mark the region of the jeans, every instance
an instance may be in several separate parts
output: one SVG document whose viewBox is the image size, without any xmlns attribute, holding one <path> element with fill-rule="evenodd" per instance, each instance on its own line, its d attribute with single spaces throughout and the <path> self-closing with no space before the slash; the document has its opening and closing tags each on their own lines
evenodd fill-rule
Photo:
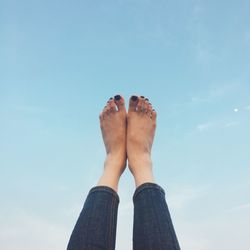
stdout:
<svg viewBox="0 0 250 250">
<path fill-rule="evenodd" d="M 165 198 L 165 192 L 159 185 L 152 183 L 144 183 L 136 189 L 133 197 L 134 207 L 133 243 L 133 250 L 180 250 L 178 242 L 167 205 Z M 111 188 L 104 186 L 98 186 L 91 189 L 88 195 L 81 213 L 74 228 L 68 244 L 67 250 L 112 250 L 115 248 L 117 217 L 119 198 L 116 192 Z"/>
</svg>

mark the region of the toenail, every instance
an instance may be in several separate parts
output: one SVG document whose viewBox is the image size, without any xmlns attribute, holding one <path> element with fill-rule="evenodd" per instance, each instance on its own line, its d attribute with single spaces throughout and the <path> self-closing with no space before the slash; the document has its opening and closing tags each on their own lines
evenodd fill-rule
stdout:
<svg viewBox="0 0 250 250">
<path fill-rule="evenodd" d="M 149 101 L 149 99 L 147 98 L 144 100 Z"/>
<path fill-rule="evenodd" d="M 144 96 L 140 96 L 142 98 L 146 98 Z"/>
<path fill-rule="evenodd" d="M 152 105 L 150 102 L 149 105 Z"/>
<path fill-rule="evenodd" d="M 114 97 L 110 97 L 109 100 L 112 100 L 113 98 Z"/>
<path fill-rule="evenodd" d="M 116 101 L 119 101 L 121 98 L 121 96 L 119 95 L 117 95 L 114 97 Z"/>
<path fill-rule="evenodd" d="M 131 99 L 133 101 L 137 101 L 138 99 L 138 97 L 136 96 L 132 96 Z"/>
</svg>

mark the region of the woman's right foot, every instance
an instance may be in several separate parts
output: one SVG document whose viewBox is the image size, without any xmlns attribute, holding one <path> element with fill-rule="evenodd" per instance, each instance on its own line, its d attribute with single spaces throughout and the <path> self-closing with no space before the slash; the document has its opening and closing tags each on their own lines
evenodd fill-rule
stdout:
<svg viewBox="0 0 250 250">
<path fill-rule="evenodd" d="M 134 175 L 135 181 L 137 187 L 142 184 L 146 182 L 154 182 L 153 174 L 152 170 L 151 151 L 152 146 L 156 127 L 156 113 L 153 109 L 147 98 L 135 96 L 131 96 L 129 104 L 129 108 L 127 116 L 127 152 L 128 162 L 129 168 L 133 175 Z"/>
<path fill-rule="evenodd" d="M 116 97 L 110 99 L 104 109 L 100 115 L 100 124 L 103 138 L 107 154 L 104 166 L 104 172 L 100 179 L 98 183 L 99 186 L 102 185 L 108 186 L 112 188 L 117 191 L 119 179 L 124 170 L 126 166 L 126 117 L 125 102 L 123 97 L 119 95 L 114 96 Z"/>
</svg>

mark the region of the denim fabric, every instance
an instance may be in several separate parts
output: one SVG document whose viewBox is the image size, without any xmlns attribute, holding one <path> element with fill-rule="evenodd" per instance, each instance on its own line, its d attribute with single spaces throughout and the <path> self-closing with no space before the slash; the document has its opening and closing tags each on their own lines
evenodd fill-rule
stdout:
<svg viewBox="0 0 250 250">
<path fill-rule="evenodd" d="M 136 189 L 133 199 L 134 203 L 134 216 L 133 239 L 133 250 L 180 250 L 178 242 L 172 222 L 168 208 L 165 198 L 165 193 L 163 189 L 158 185 L 153 183 L 144 183 Z"/>
<path fill-rule="evenodd" d="M 133 249 L 136 250 L 181 250 L 180 249 L 165 199 L 165 194 L 163 189 L 156 184 L 150 183 L 144 183 L 136 189 L 133 197 L 134 205 L 134 217 L 133 240 Z M 111 188 L 104 186 L 98 186 L 91 189 L 86 200 L 83 208 L 70 238 L 67 250 L 114 250 L 116 237 L 117 213 L 119 201 L 119 198 L 116 192 Z"/>
<path fill-rule="evenodd" d="M 117 213 L 119 201 L 119 198 L 116 192 L 112 189 L 108 187 L 104 186 L 98 186 L 91 189 L 85 202 L 84 206 L 75 226 L 73 231 L 68 245 L 67 250 L 111 250 L 115 249 L 116 230 L 117 220 Z"/>
</svg>

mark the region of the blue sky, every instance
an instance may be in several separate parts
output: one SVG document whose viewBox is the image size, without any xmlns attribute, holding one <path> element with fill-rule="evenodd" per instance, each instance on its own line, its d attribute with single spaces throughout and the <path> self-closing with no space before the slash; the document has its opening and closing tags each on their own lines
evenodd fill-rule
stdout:
<svg viewBox="0 0 250 250">
<path fill-rule="evenodd" d="M 165 188 L 168 202 L 182 249 L 189 250 L 250 250 L 250 201 L 249 197 L 250 183 L 250 135 L 249 131 L 250 119 L 250 1 L 206 1 L 202 0 L 172 1 L 155 0 L 71 1 L 32 1 L 0 0 L 0 188 L 1 201 L 0 214 L 0 248 L 7 250 L 51 250 L 65 249 L 71 232 L 89 189 L 96 184 L 102 170 L 105 153 L 101 138 L 98 116 L 108 98 L 118 93 L 123 94 L 127 101 L 131 94 L 145 95 L 150 99 L 158 113 L 158 124 L 153 152 L 154 168 L 157 182 Z M 117 239 L 117 250 L 131 250 L 134 182 L 127 170 L 121 179 L 119 193 L 121 201 L 119 211 Z"/>
</svg>

